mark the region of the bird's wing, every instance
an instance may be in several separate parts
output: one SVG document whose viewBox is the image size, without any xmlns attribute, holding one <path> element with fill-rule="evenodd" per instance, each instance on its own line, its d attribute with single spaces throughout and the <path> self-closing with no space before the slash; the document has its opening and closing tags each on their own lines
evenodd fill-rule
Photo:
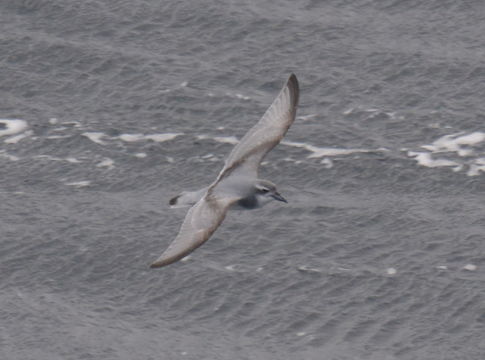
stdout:
<svg viewBox="0 0 485 360">
<path fill-rule="evenodd" d="M 186 256 L 204 243 L 215 231 L 224 219 L 229 206 L 233 204 L 237 199 L 233 199 L 226 197 L 218 198 L 208 191 L 198 202 L 189 209 L 176 238 L 162 254 L 159 258 L 149 266 L 153 268 L 165 266 L 177 261 Z"/>
<path fill-rule="evenodd" d="M 233 149 L 226 160 L 223 168 L 214 184 L 214 185 L 223 179 L 236 172 L 240 172 L 246 176 L 257 177 L 258 168 L 264 156 L 280 142 L 293 122 L 295 118 L 299 97 L 299 86 L 298 81 L 295 75 L 291 74 L 286 84 L 263 116 L 245 135 L 241 140 Z"/>
</svg>

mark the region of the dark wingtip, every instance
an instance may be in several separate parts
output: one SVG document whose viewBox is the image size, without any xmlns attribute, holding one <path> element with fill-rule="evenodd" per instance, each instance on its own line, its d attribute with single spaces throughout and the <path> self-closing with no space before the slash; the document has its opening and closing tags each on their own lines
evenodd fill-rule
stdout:
<svg viewBox="0 0 485 360">
<path fill-rule="evenodd" d="M 181 254 L 183 255 L 179 255 L 170 257 L 163 257 L 163 255 L 158 259 L 151 263 L 149 267 L 152 268 L 160 268 L 174 263 L 188 255 L 186 254 Z"/>
<path fill-rule="evenodd" d="M 297 78 L 295 74 L 293 73 L 292 72 L 288 80 L 287 85 L 292 93 L 293 103 L 295 107 L 298 105 L 299 99 L 299 83 Z"/>
<path fill-rule="evenodd" d="M 169 200 L 169 205 L 171 205 L 172 206 L 177 204 L 177 201 L 180 196 L 181 195 L 178 195 Z"/>
<path fill-rule="evenodd" d="M 169 259 L 163 259 L 163 260 L 159 258 L 160 259 L 155 260 L 154 262 L 150 264 L 150 268 L 159 268 L 170 264 L 174 262 Z"/>
</svg>

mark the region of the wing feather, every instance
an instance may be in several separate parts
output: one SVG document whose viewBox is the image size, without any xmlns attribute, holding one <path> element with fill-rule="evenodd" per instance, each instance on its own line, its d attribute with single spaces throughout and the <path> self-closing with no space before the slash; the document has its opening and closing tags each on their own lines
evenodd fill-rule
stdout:
<svg viewBox="0 0 485 360">
<path fill-rule="evenodd" d="M 258 168 L 264 156 L 280 142 L 293 122 L 295 118 L 299 97 L 299 86 L 298 81 L 295 75 L 291 74 L 286 84 L 262 117 L 246 134 L 234 148 L 226 159 L 224 167 L 217 178 L 216 183 L 228 176 L 236 170 L 243 171 L 248 175 L 257 177 Z"/>
<path fill-rule="evenodd" d="M 186 256 L 207 241 L 219 226 L 225 217 L 228 208 L 236 199 L 232 200 L 227 198 L 219 199 L 208 193 L 193 206 L 188 211 L 177 236 L 169 246 L 162 254 L 159 258 L 149 266 L 153 268 L 165 266 L 177 261 Z"/>
</svg>

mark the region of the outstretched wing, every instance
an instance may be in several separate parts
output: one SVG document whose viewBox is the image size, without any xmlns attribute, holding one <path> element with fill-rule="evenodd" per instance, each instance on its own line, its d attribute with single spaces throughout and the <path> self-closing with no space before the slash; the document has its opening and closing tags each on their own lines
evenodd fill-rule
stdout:
<svg viewBox="0 0 485 360">
<path fill-rule="evenodd" d="M 227 192 L 224 197 L 217 196 L 214 190 L 220 181 L 235 173 L 239 173 L 243 176 L 256 178 L 259 166 L 265 155 L 280 142 L 295 119 L 299 96 L 299 85 L 296 77 L 293 73 L 274 101 L 257 124 L 252 127 L 230 153 L 222 170 L 215 181 L 207 190 L 204 196 L 194 205 L 190 208 L 180 229 L 179 233 L 175 239 L 156 261 L 151 264 L 152 268 L 165 266 L 177 261 L 186 256 L 209 239 L 224 219 L 228 208 L 240 198 L 236 197 L 232 198 L 227 197 Z"/>
<path fill-rule="evenodd" d="M 215 183 L 235 172 L 248 176 L 257 177 L 258 168 L 264 156 L 280 142 L 293 122 L 295 118 L 299 97 L 299 85 L 295 75 L 291 74 L 286 84 L 263 116 L 245 135 L 241 140 L 233 149 L 226 160 L 224 167 L 220 173 Z"/>
<path fill-rule="evenodd" d="M 208 191 L 195 205 L 193 205 L 189 210 L 176 238 L 155 262 L 149 266 L 153 268 L 165 266 L 177 261 L 186 256 L 204 243 L 216 230 L 223 220 L 230 205 L 238 199 L 221 198 L 217 198 Z"/>
</svg>

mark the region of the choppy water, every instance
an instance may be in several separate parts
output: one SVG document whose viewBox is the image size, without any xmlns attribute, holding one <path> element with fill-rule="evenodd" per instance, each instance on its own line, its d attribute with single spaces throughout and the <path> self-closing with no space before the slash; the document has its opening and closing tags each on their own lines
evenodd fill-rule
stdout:
<svg viewBox="0 0 485 360">
<path fill-rule="evenodd" d="M 485 357 L 485 101 L 485 5 L 480 1 L 224 1 L 21 1 L 0 1 L 0 359 L 321 359 L 342 360 L 481 359 Z M 290 205 L 273 204 L 255 212 L 231 213 L 212 239 L 183 262 L 156 271 L 147 268 L 175 236 L 185 211 L 168 209 L 167 200 L 181 190 L 197 188 L 210 182 L 220 169 L 224 156 L 274 99 L 290 72 L 295 72 L 301 83 L 301 103 L 297 119 L 283 143 L 271 153 L 261 172 L 277 183 Z"/>
</svg>

